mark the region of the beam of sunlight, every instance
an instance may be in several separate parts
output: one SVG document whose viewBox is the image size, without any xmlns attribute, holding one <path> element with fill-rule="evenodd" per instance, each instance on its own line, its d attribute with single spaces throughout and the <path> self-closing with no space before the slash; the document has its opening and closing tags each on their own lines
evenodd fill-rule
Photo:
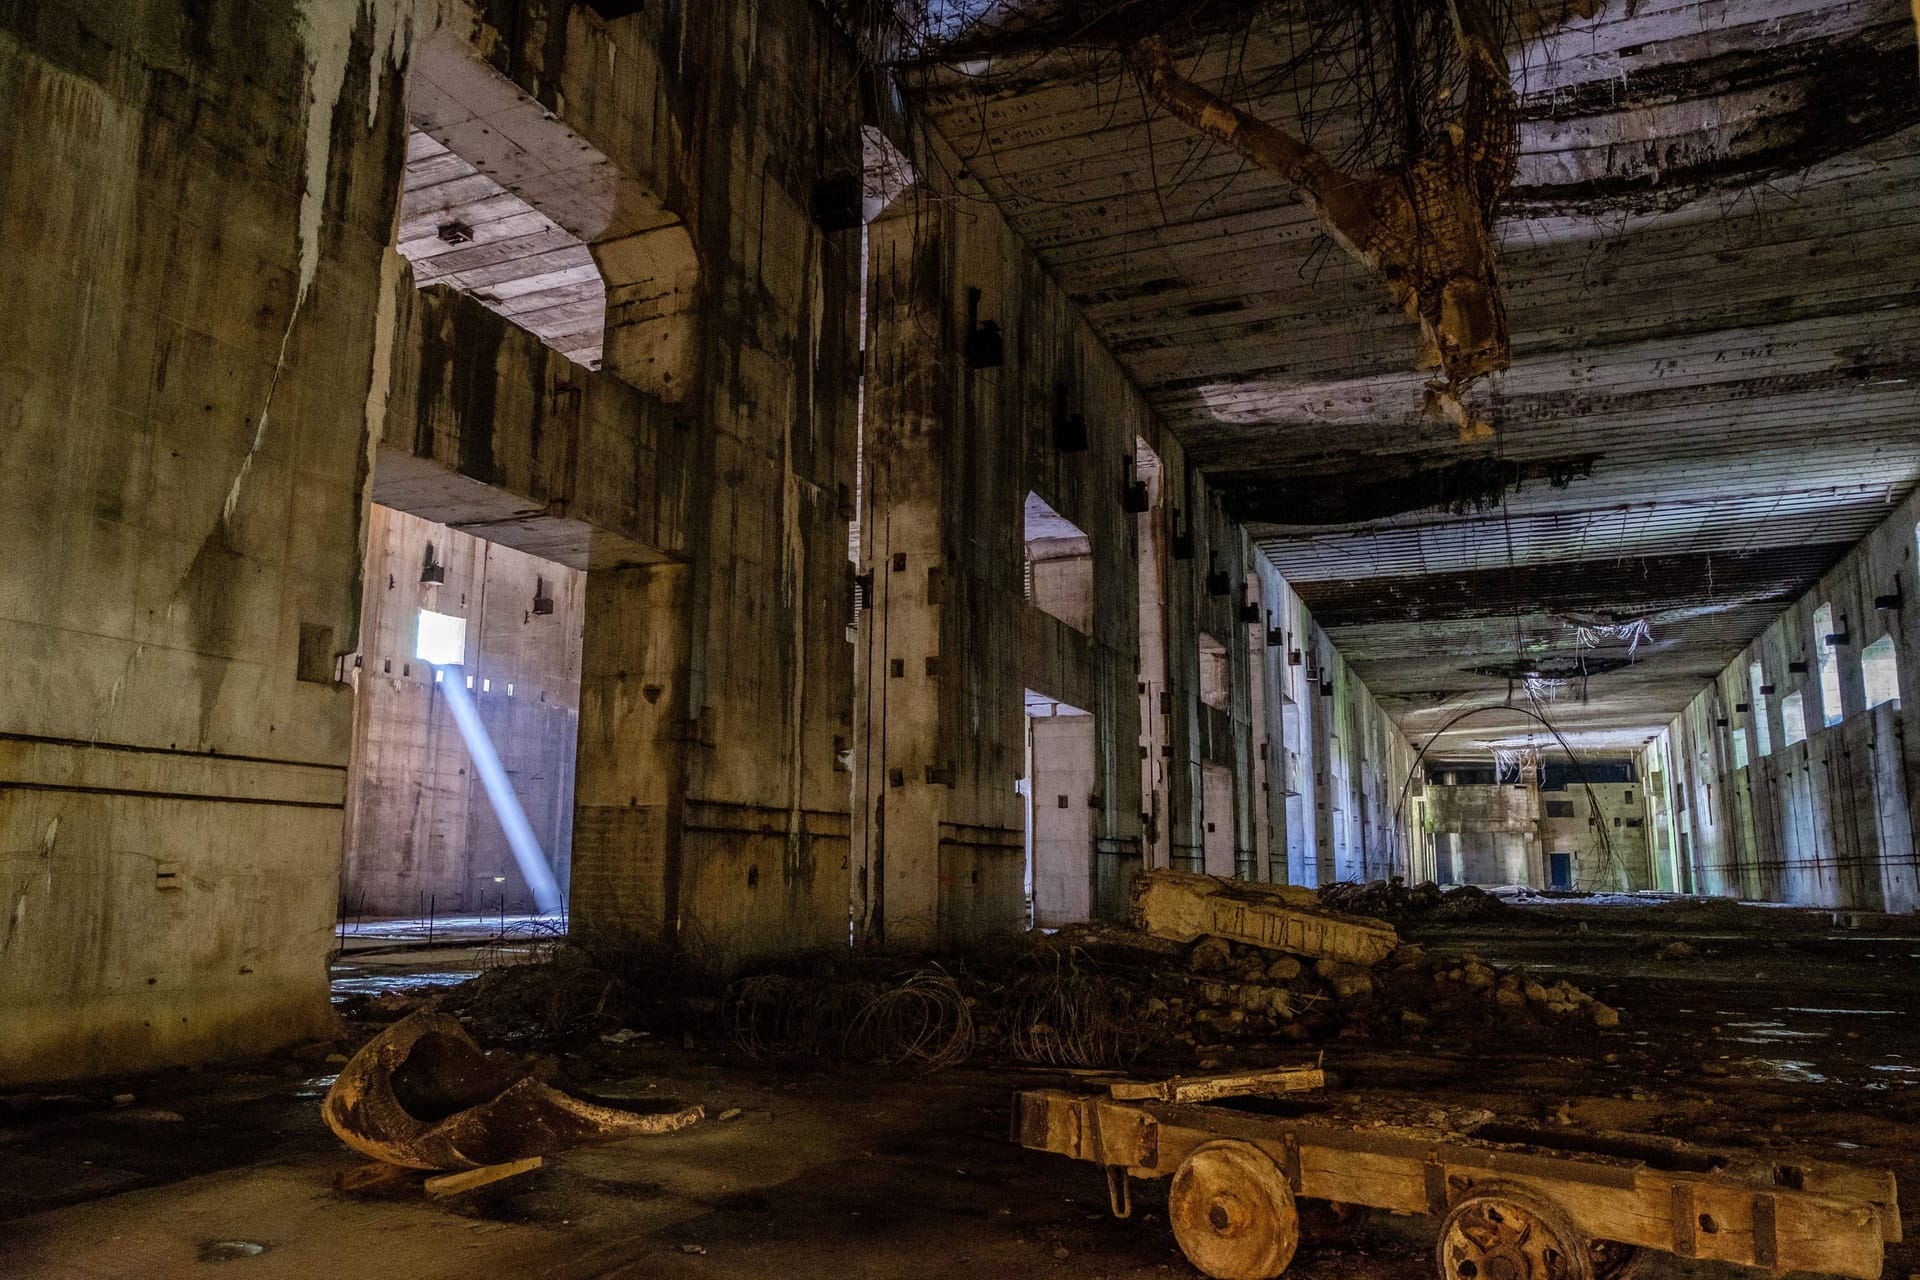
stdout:
<svg viewBox="0 0 1920 1280">
<path fill-rule="evenodd" d="M 562 905 L 557 881 L 518 800 L 457 666 L 436 668 L 455 677 L 451 680 L 441 679 L 437 686 L 443 690 L 457 725 L 540 914 L 558 914 Z"/>
</svg>

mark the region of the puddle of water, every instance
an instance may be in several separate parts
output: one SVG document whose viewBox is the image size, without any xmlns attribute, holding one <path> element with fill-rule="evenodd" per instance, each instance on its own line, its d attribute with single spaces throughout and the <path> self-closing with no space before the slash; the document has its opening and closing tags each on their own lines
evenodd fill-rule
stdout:
<svg viewBox="0 0 1920 1280">
<path fill-rule="evenodd" d="M 1829 1077 L 1818 1071 L 1813 1063 L 1795 1060 L 1777 1059 L 1745 1059 L 1738 1062 L 1754 1078 L 1778 1080 L 1795 1083 L 1826 1083 Z"/>
<path fill-rule="evenodd" d="M 1828 1038 L 1820 1032 L 1790 1029 L 1781 1021 L 1763 1020 L 1759 1021 L 1729 1021 L 1722 1024 L 1723 1028 L 1744 1032 L 1736 1035 L 1721 1035 L 1721 1039 L 1735 1043 L 1756 1044 L 1768 1044 L 1806 1040 L 1818 1040 Z"/>
<path fill-rule="evenodd" d="M 315 1099 L 323 1097 L 339 1077 L 336 1073 L 323 1076 L 303 1083 L 302 1087 L 293 1093 L 294 1097 L 304 1099 Z"/>
<path fill-rule="evenodd" d="M 331 986 L 334 999 L 350 995 L 417 994 L 460 984 L 479 976 L 478 971 L 441 971 L 417 973 L 381 974 L 336 966 Z"/>
</svg>

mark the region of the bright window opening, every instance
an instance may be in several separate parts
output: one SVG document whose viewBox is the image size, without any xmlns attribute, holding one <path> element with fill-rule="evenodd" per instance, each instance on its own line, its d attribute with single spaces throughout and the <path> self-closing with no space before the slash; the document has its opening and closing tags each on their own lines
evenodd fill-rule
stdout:
<svg viewBox="0 0 1920 1280">
<path fill-rule="evenodd" d="M 1733 729 L 1733 754 L 1736 769 L 1748 767 L 1749 762 L 1749 754 L 1745 726 L 1735 725 Z"/>
<path fill-rule="evenodd" d="M 1224 710 L 1229 704 L 1228 661 L 1227 653 L 1223 644 L 1208 634 L 1202 633 L 1198 641 L 1199 656 L 1200 698 L 1204 704 Z"/>
<path fill-rule="evenodd" d="M 1900 697 L 1897 669 L 1897 655 L 1892 637 L 1888 634 L 1865 648 L 1860 655 L 1866 706 L 1871 708 L 1890 702 L 1898 704 Z"/>
<path fill-rule="evenodd" d="M 1786 744 L 1790 746 L 1803 742 L 1806 737 L 1806 725 L 1801 691 L 1797 691 L 1782 700 L 1782 718 Z"/>
<path fill-rule="evenodd" d="M 1834 632 L 1833 612 L 1830 604 L 1823 603 L 1816 610 L 1814 617 L 1814 639 L 1818 663 L 1823 721 L 1827 727 L 1840 723 L 1843 717 L 1842 695 L 1837 650 L 1828 638 Z"/>
<path fill-rule="evenodd" d="M 1025 597 L 1032 605 L 1082 633 L 1091 634 L 1093 621 L 1093 567 L 1089 536 L 1031 491 L 1024 502 Z"/>
<path fill-rule="evenodd" d="M 467 622 L 465 618 L 423 609 L 419 611 L 415 657 L 436 667 L 461 665 L 464 660 Z"/>
<path fill-rule="evenodd" d="M 1761 661 L 1755 660 L 1750 663 L 1749 670 L 1751 711 L 1758 752 L 1762 759 L 1770 756 L 1772 748 L 1769 717 L 1763 687 L 1765 683 Z"/>
</svg>

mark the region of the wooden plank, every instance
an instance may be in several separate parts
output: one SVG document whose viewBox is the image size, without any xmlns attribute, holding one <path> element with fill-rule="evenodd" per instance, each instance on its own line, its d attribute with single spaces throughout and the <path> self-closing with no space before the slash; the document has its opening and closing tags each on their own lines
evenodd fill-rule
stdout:
<svg viewBox="0 0 1920 1280">
<path fill-rule="evenodd" d="M 529 1172 L 542 1166 L 543 1157 L 534 1156 L 521 1159 L 428 1178 L 424 1184 L 427 1195 L 436 1198 L 442 1198 L 468 1191 Z"/>
<path fill-rule="evenodd" d="M 1274 1096 L 1322 1088 L 1325 1082 L 1324 1072 L 1317 1068 L 1281 1068 L 1257 1071 L 1190 1077 L 1176 1077 L 1155 1081 L 1124 1081 L 1110 1084 L 1109 1095 L 1116 1100 L 1149 1100 L 1194 1103 L 1233 1097 Z"/>
</svg>

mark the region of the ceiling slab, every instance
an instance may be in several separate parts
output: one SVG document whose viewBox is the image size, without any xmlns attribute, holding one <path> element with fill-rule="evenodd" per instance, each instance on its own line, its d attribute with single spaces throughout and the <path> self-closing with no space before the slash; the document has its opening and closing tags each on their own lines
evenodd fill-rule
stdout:
<svg viewBox="0 0 1920 1280">
<path fill-rule="evenodd" d="M 1518 184 L 1497 227 L 1514 365 L 1476 391 L 1473 407 L 1497 427 L 1494 440 L 1474 446 L 1420 411 L 1424 376 L 1410 368 L 1414 329 L 1378 281 L 1334 247 L 1288 185 L 1146 108 L 1116 45 L 1151 26 L 1168 33 L 1184 75 L 1284 128 L 1335 91 L 1328 66 L 1296 57 L 1298 4 L 1102 5 L 1032 0 L 1004 5 L 911 75 L 914 103 L 1030 244 L 1372 688 L 1418 738 L 1464 708 L 1512 697 L 1511 671 L 1563 669 L 1580 651 L 1566 615 L 1657 620 L 1632 659 L 1556 692 L 1548 714 L 1578 742 L 1639 746 L 1920 480 L 1920 95 L 1912 92 L 1913 16 L 1901 0 L 1650 0 L 1520 6 L 1526 40 L 1508 50 L 1522 111 Z M 1312 140 L 1331 156 L 1357 147 L 1359 123 L 1319 109 Z M 1497 714 L 1452 731 L 1441 746 L 1477 749 Z"/>
</svg>

